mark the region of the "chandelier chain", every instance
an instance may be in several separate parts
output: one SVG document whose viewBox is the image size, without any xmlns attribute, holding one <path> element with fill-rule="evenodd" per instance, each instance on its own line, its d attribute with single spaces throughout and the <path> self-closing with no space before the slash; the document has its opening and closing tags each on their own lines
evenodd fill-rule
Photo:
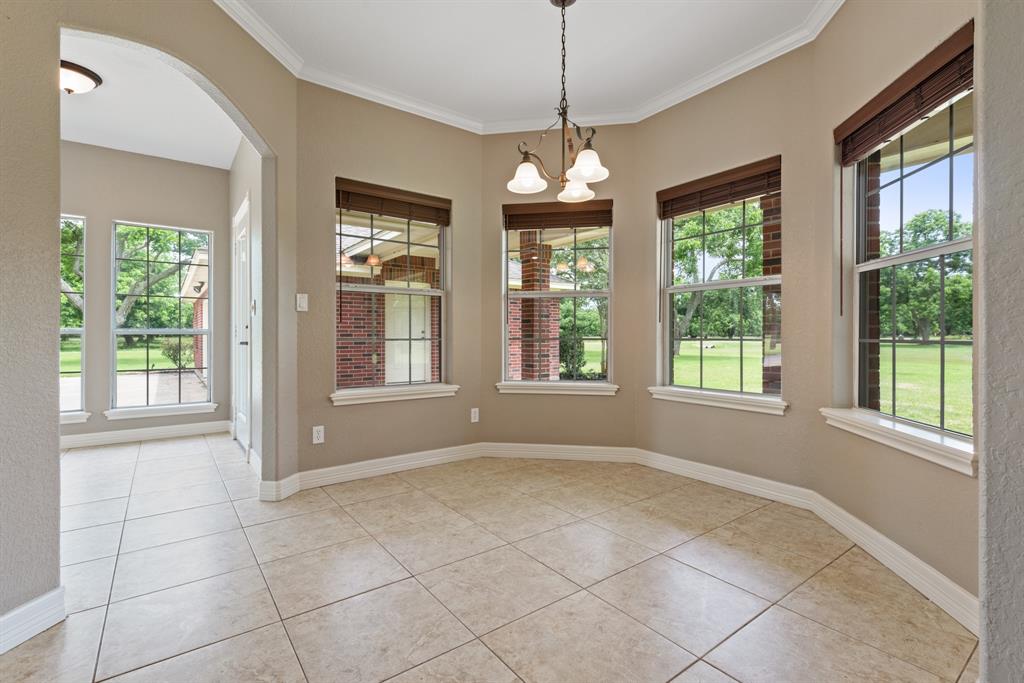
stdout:
<svg viewBox="0 0 1024 683">
<path fill-rule="evenodd" d="M 560 110 L 564 112 L 568 107 L 566 92 L 566 23 L 565 19 L 566 13 L 566 6 L 564 1 L 561 6 L 561 99 L 559 104 Z"/>
</svg>

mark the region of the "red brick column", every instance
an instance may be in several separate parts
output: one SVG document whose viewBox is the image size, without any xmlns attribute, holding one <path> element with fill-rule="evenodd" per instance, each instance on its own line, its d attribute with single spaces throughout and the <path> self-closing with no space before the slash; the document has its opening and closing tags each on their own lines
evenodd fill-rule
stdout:
<svg viewBox="0 0 1024 683">
<path fill-rule="evenodd" d="M 193 308 L 193 327 L 201 330 L 204 326 L 204 321 L 205 305 L 206 299 L 194 299 Z M 197 368 L 205 368 L 204 361 L 204 356 L 203 335 L 195 335 L 193 338 L 194 360 L 193 366 Z"/>
<path fill-rule="evenodd" d="M 861 281 L 863 285 L 860 294 L 865 302 L 860 312 L 860 339 L 871 340 L 865 343 L 857 342 L 860 346 L 861 388 L 859 395 L 859 405 L 876 410 L 880 410 L 880 345 L 878 341 L 880 334 L 880 271 L 871 271 L 864 274 Z M 863 249 L 862 260 L 877 258 L 880 254 L 880 195 L 877 191 L 880 185 L 881 157 L 877 152 L 865 161 L 866 173 L 864 186 L 865 194 L 864 200 Z M 875 194 L 867 195 L 874 190 Z"/>
<path fill-rule="evenodd" d="M 522 335 L 521 366 L 521 379 L 538 381 L 559 379 L 559 348 L 560 308 L 558 299 L 535 299 L 527 298 L 520 301 L 520 326 Z M 540 231 L 520 231 L 520 253 L 523 291 L 550 291 L 550 275 L 551 247 L 540 242 Z"/>
<path fill-rule="evenodd" d="M 763 308 L 762 315 L 763 334 L 762 393 L 781 395 L 782 369 L 780 357 L 781 335 L 781 285 L 769 285 L 763 287 L 762 304 Z M 782 199 L 780 193 L 770 195 L 761 196 L 760 203 L 763 215 L 762 239 L 763 247 L 763 275 L 782 275 Z"/>
</svg>

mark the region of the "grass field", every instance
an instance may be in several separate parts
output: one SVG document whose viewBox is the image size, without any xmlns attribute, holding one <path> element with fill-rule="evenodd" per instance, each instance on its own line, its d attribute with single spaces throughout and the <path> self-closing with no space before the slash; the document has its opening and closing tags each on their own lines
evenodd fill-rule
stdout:
<svg viewBox="0 0 1024 683">
<path fill-rule="evenodd" d="M 897 350 L 897 364 L 899 379 L 896 388 L 896 416 L 937 426 L 939 422 L 940 388 L 939 347 L 934 345 L 900 344 Z M 968 434 L 972 433 L 972 345 L 946 345 L 945 425 L 947 429 Z M 704 348 L 703 388 L 736 391 L 740 391 L 740 345 L 738 341 L 715 341 L 713 349 Z M 686 341 L 681 344 L 680 353 L 673 358 L 673 381 L 675 385 L 701 387 L 699 342 Z M 756 342 L 744 342 L 743 391 L 761 393 L 761 345 Z M 880 369 L 881 379 L 882 411 L 892 415 L 892 345 L 882 345 Z M 598 342 L 589 342 L 586 348 L 587 370 L 600 368 L 600 346 Z"/>
<path fill-rule="evenodd" d="M 118 370 L 144 370 L 147 366 L 146 345 L 141 342 L 130 348 L 119 348 L 117 355 Z M 81 367 L 80 338 L 74 338 L 60 341 L 60 372 L 79 372 Z M 158 369 L 172 369 L 176 367 L 167 357 L 163 355 L 158 342 L 150 342 L 149 347 L 149 365 Z"/>
</svg>

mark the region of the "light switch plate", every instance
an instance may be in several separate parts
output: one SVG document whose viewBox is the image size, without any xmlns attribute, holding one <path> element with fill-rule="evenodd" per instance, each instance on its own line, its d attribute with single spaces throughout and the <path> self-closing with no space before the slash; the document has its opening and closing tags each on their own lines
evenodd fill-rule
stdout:
<svg viewBox="0 0 1024 683">
<path fill-rule="evenodd" d="M 301 312 L 308 312 L 308 293 L 296 293 L 296 311 Z"/>
</svg>

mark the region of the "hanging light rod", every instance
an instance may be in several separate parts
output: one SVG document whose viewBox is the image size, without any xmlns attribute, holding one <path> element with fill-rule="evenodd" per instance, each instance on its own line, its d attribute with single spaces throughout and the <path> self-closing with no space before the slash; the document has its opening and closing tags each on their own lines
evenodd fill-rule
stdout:
<svg viewBox="0 0 1024 683">
<path fill-rule="evenodd" d="M 521 157 L 513 178 L 506 184 L 509 191 L 520 194 L 531 194 L 545 191 L 548 182 L 541 175 L 559 182 L 562 191 L 556 196 L 559 201 L 571 203 L 588 201 L 596 195 L 587 183 L 600 182 L 609 176 L 609 170 L 602 166 L 599 156 L 592 146 L 592 141 L 597 131 L 592 127 L 581 127 L 571 120 L 568 114 L 569 106 L 566 94 L 566 24 L 565 20 L 566 8 L 574 4 L 576 0 L 550 0 L 561 12 L 561 96 L 555 121 L 542 132 L 536 145 L 532 149 L 525 141 L 519 143 L 518 150 Z M 561 130 L 561 164 L 557 177 L 549 173 L 537 151 L 547 134 L 560 123 Z M 582 145 L 578 152 L 574 143 L 573 132 Z"/>
</svg>

